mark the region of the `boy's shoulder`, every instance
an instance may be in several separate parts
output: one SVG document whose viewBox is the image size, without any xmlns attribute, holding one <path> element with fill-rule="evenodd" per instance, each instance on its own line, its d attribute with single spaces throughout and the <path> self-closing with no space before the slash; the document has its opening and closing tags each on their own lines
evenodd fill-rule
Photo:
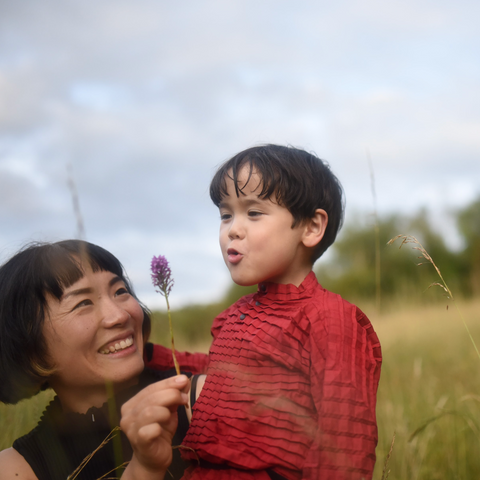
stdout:
<svg viewBox="0 0 480 480">
<path fill-rule="evenodd" d="M 306 304 L 305 311 L 312 323 L 320 323 L 325 327 L 332 323 L 335 325 L 345 322 L 351 322 L 359 324 L 363 326 L 370 326 L 371 324 L 365 313 L 356 305 L 346 300 L 340 295 L 324 288 L 319 283 L 312 298 L 312 301 Z"/>
<path fill-rule="evenodd" d="M 316 312 L 311 316 L 312 334 L 315 339 L 322 341 L 326 352 L 330 352 L 331 358 L 336 358 L 343 351 L 350 351 L 367 352 L 372 364 L 381 365 L 382 359 L 381 344 L 372 324 L 366 314 L 357 306 L 349 302 L 337 294 L 322 288 L 322 292 L 318 296 L 319 301 L 313 304 L 316 308 Z"/>
</svg>

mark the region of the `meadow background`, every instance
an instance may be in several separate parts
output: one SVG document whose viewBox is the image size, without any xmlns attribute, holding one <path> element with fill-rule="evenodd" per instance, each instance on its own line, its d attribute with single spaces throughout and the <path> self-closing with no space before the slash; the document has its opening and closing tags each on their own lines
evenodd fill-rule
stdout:
<svg viewBox="0 0 480 480">
<path fill-rule="evenodd" d="M 379 479 L 395 431 L 396 439 L 389 465 L 391 479 L 470 479 L 480 477 L 479 445 L 480 361 L 455 307 L 438 287 L 427 288 L 438 279 L 431 265 L 418 266 L 412 246 L 385 245 L 395 234 L 415 234 L 436 261 L 453 293 L 474 340 L 480 344 L 480 61 L 480 3 L 474 0 L 339 0 L 335 2 L 274 0 L 188 0 L 181 2 L 149 0 L 0 0 L 0 264 L 27 242 L 82 237 L 111 251 L 123 262 L 139 296 L 155 313 L 153 340 L 167 343 L 164 299 L 154 291 L 148 274 L 152 255 L 167 255 L 176 281 L 171 296 L 178 348 L 208 351 L 210 324 L 215 315 L 246 291 L 233 286 L 218 249 L 218 213 L 208 197 L 208 185 L 217 165 L 244 148 L 267 142 L 300 146 L 327 160 L 343 184 L 346 197 L 346 223 L 336 243 L 315 266 L 320 283 L 360 306 L 371 318 L 383 345 L 384 362 L 378 397 L 379 446 L 375 479 Z M 49 398 L 49 392 L 15 406 L 0 406 L 0 449 L 9 446 L 14 438 L 32 428 Z"/>
<path fill-rule="evenodd" d="M 457 214 L 459 233 L 464 239 L 464 249 L 457 251 L 449 251 L 440 235 L 434 233 L 423 214 L 410 218 L 395 216 L 359 224 L 349 224 L 336 244 L 330 261 L 316 267 L 316 274 L 324 286 L 342 294 L 345 298 L 359 305 L 369 316 L 381 341 L 384 359 L 378 395 L 377 414 L 379 433 L 375 479 L 386 478 L 384 467 L 395 434 L 395 442 L 388 463 L 388 479 L 472 479 L 480 476 L 480 458 L 478 454 L 480 430 L 480 388 L 479 379 L 480 359 L 471 340 L 480 346 L 480 198 Z M 240 297 L 254 289 L 232 285 L 226 296 L 220 302 L 204 305 L 191 305 L 172 311 L 177 349 L 207 352 L 210 342 L 210 325 L 214 316 Z M 0 448 L 7 448 L 14 439 L 33 428 L 45 405 L 52 397 L 49 391 L 13 406 L 0 405 Z M 427 262 L 419 266 L 419 252 L 413 249 L 417 244 L 406 244 L 399 250 L 400 240 L 390 246 L 386 244 L 399 231 L 414 234 L 431 255 L 455 297 L 453 302 L 438 285 L 427 288 L 440 280 L 432 265 Z M 168 320 L 164 311 L 154 311 L 152 341 L 169 346 Z"/>
</svg>

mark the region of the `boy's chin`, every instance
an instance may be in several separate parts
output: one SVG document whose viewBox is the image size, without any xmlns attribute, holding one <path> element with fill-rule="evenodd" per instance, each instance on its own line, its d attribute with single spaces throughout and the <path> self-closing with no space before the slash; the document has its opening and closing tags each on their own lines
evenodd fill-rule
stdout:
<svg viewBox="0 0 480 480">
<path fill-rule="evenodd" d="M 244 287 L 250 287 L 258 284 L 261 281 L 256 281 L 253 279 L 247 279 L 239 278 L 234 275 L 230 275 L 234 283 L 239 286 Z"/>
</svg>

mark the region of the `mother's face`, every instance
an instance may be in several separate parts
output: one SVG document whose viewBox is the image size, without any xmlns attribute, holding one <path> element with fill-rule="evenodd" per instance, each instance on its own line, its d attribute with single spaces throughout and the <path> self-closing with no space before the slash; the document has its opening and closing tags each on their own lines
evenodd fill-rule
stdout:
<svg viewBox="0 0 480 480">
<path fill-rule="evenodd" d="M 67 399 L 104 397 L 106 382 L 112 382 L 116 389 L 123 389 L 137 382 L 137 377 L 144 368 L 142 327 L 144 312 L 134 297 L 129 294 L 122 279 L 111 272 L 105 271 L 94 272 L 88 266 L 85 270 L 85 276 L 66 289 L 59 301 L 53 296 L 48 296 L 48 308 L 43 331 L 50 362 L 54 365 L 55 371 L 49 378 L 49 383 L 62 400 Z"/>
</svg>

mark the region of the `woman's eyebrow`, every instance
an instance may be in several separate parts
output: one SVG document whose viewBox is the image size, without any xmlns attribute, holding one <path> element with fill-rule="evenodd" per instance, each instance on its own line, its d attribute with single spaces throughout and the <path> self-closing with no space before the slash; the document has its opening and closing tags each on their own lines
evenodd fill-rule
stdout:
<svg viewBox="0 0 480 480">
<path fill-rule="evenodd" d="M 74 290 L 63 295 L 62 296 L 60 300 L 62 301 L 72 296 L 76 296 L 86 294 L 92 293 L 92 288 L 88 287 L 86 288 L 85 288 Z"/>
<path fill-rule="evenodd" d="M 62 301 L 72 296 L 76 296 L 80 295 L 89 294 L 93 292 L 93 290 L 90 286 L 85 288 L 81 288 L 81 289 L 74 290 L 65 294 L 61 297 L 61 301 Z M 121 277 L 116 275 L 110 280 L 108 284 L 109 286 L 110 287 L 119 282 L 124 282 L 124 281 Z"/>
<path fill-rule="evenodd" d="M 109 281 L 109 285 L 110 287 L 119 282 L 120 282 L 124 283 L 124 281 L 120 276 L 116 275 Z"/>
</svg>

